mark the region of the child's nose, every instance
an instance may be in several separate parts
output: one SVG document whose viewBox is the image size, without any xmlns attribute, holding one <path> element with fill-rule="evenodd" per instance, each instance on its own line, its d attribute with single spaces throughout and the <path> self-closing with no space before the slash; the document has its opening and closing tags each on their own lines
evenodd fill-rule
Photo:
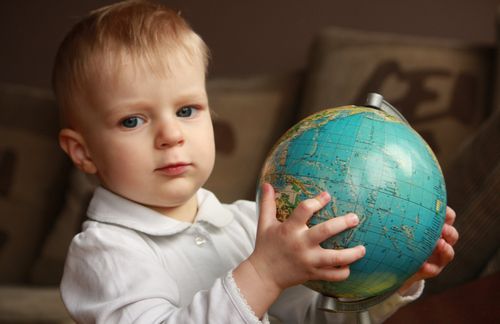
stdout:
<svg viewBox="0 0 500 324">
<path fill-rule="evenodd" d="M 158 148 L 162 148 L 174 146 L 179 144 L 183 142 L 184 140 L 182 129 L 178 122 L 174 120 L 170 120 L 168 121 L 164 121 L 159 125 L 155 141 L 155 146 Z"/>
</svg>

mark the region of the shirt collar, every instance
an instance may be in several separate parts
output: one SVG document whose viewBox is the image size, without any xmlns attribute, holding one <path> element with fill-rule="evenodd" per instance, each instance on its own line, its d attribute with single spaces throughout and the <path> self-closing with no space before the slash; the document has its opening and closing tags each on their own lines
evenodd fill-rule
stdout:
<svg viewBox="0 0 500 324">
<path fill-rule="evenodd" d="M 149 208 L 115 194 L 104 188 L 98 187 L 95 192 L 89 206 L 87 214 L 90 219 L 101 222 L 118 225 L 142 232 L 149 235 L 174 235 L 194 225 L 190 223 L 179 221 L 159 213 Z M 197 193 L 198 207 L 197 215 L 194 224 L 201 222 L 208 223 L 219 228 L 226 226 L 233 220 L 233 216 L 231 212 L 220 203 L 213 193 L 204 189 L 199 189 Z"/>
</svg>

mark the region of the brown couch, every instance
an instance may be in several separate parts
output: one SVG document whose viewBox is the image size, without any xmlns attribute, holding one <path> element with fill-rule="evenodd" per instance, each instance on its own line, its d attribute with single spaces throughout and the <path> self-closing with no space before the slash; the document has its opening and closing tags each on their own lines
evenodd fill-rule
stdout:
<svg viewBox="0 0 500 324">
<path fill-rule="evenodd" d="M 428 281 L 426 294 L 437 293 L 499 271 L 500 203 L 500 107 L 495 103 L 497 58 L 494 48 L 448 41 L 330 28 L 321 32 L 311 49 L 310 59 L 304 71 L 284 75 L 258 76 L 243 78 L 209 78 L 208 90 L 211 107 L 215 112 L 214 119 L 217 149 L 216 167 L 207 187 L 217 193 L 221 200 L 229 202 L 239 198 L 253 199 L 260 166 L 269 148 L 285 130 L 302 117 L 324 108 L 350 104 L 363 104 L 366 93 L 373 91 L 381 93 L 402 112 L 414 127 L 431 145 L 442 165 L 447 183 L 449 204 L 456 209 L 458 216 L 456 224 L 462 237 L 456 248 L 456 259 L 439 278 Z M 59 297 L 58 288 L 67 247 L 72 237 L 79 230 L 95 182 L 74 169 L 57 145 L 58 124 L 56 108 L 50 92 L 17 85 L 1 84 L 0 89 L 0 282 L 0 323 L 58 323 L 71 322 Z"/>
</svg>

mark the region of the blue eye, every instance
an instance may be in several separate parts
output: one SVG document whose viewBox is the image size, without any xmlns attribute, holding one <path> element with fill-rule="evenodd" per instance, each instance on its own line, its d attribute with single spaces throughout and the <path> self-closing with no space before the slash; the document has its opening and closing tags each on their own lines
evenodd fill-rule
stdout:
<svg viewBox="0 0 500 324">
<path fill-rule="evenodd" d="M 176 114 L 179 117 L 184 117 L 182 118 L 191 117 L 194 112 L 195 112 L 195 108 L 191 106 L 185 106 L 178 110 Z"/>
<path fill-rule="evenodd" d="M 144 123 L 144 121 L 142 118 L 135 116 L 131 117 L 129 117 L 121 121 L 120 125 L 126 128 L 134 128 Z"/>
</svg>

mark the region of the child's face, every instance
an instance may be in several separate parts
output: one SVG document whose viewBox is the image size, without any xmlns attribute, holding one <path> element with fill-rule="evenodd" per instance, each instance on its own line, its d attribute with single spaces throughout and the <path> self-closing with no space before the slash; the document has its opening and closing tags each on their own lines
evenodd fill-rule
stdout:
<svg viewBox="0 0 500 324">
<path fill-rule="evenodd" d="M 177 59 L 170 64 L 170 69 L 164 73 L 156 73 L 146 68 L 135 68 L 130 61 L 126 62 L 118 75 L 95 86 L 94 93 L 89 101 L 91 105 L 90 111 L 83 116 L 83 126 L 81 131 L 86 143 L 89 154 L 97 170 L 97 174 L 104 187 L 118 194 L 175 218 L 176 212 L 189 205 L 196 205 L 195 193 L 207 180 L 212 170 L 215 156 L 215 149 L 212 124 L 205 87 L 205 72 L 201 60 Z"/>
</svg>

